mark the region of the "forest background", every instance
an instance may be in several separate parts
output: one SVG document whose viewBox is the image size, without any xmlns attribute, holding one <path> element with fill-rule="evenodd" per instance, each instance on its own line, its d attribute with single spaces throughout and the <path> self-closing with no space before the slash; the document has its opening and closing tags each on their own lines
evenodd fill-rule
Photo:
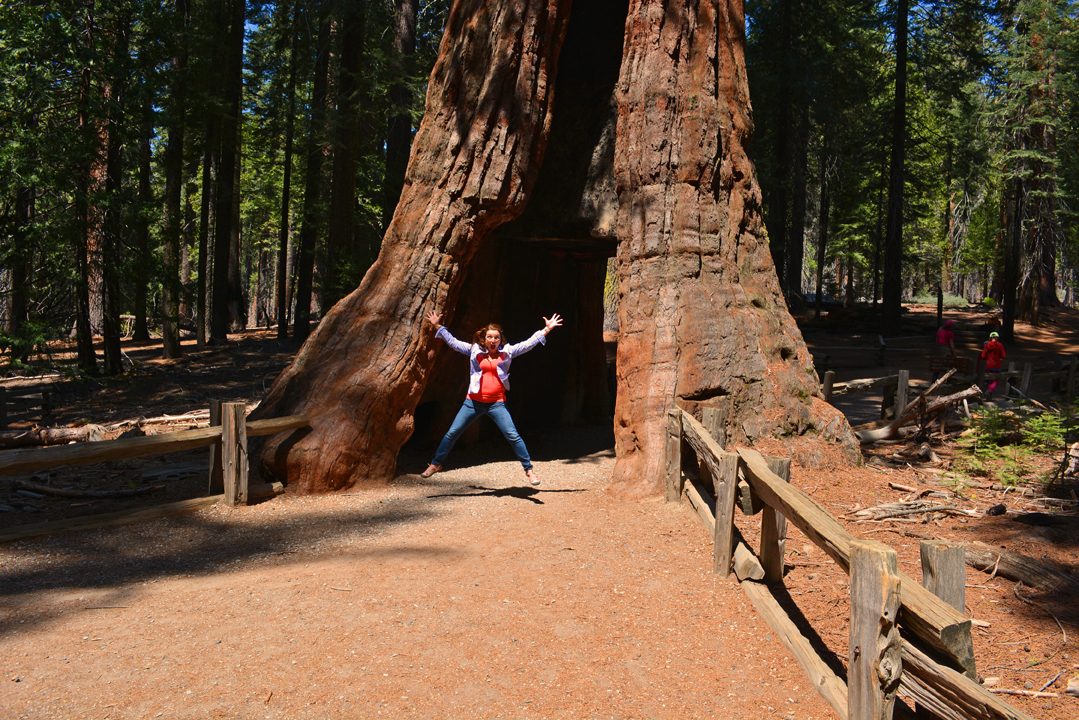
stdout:
<svg viewBox="0 0 1079 720">
<path fill-rule="evenodd" d="M 161 335 L 164 358 L 180 356 L 182 331 L 204 346 L 245 327 L 277 327 L 279 337 L 303 341 L 324 311 L 355 287 L 376 257 L 405 180 L 410 143 L 423 113 L 426 83 L 438 51 L 449 0 L 388 0 L 56 0 L 48 2 L 0 0 L 0 341 L 15 367 L 54 340 L 75 338 L 81 372 L 122 373 L 121 337 Z M 823 301 L 873 304 L 887 333 L 900 333 L 902 302 L 932 298 L 941 304 L 999 304 L 1006 341 L 1017 318 L 1037 323 L 1040 308 L 1077 302 L 1079 253 L 1079 4 L 1064 1 L 748 0 L 746 54 L 756 130 L 753 148 L 773 258 L 790 309 L 820 312 Z M 616 303 L 612 272 L 607 283 L 608 305 Z"/>
</svg>

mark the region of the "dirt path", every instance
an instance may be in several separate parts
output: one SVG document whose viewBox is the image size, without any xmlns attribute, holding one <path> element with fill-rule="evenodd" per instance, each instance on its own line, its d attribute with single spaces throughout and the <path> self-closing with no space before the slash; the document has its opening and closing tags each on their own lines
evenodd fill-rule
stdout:
<svg viewBox="0 0 1079 720">
<path fill-rule="evenodd" d="M 26 718 L 264 717 L 811 718 L 834 717 L 734 584 L 711 575 L 711 542 L 687 508 L 655 500 L 615 503 L 604 492 L 614 458 L 610 450 L 591 451 L 596 441 L 575 431 L 545 436 L 536 442 L 537 457 L 563 456 L 536 464 L 545 482 L 538 490 L 523 486 L 516 462 L 494 462 L 448 471 L 426 481 L 410 475 L 386 490 L 321 497 L 284 497 L 249 508 L 215 508 L 154 523 L 0 546 L 0 665 L 3 669 L 0 716 Z"/>
<path fill-rule="evenodd" d="M 610 428 L 525 433 L 544 483 L 530 489 L 502 440 L 455 449 L 451 469 L 427 481 L 405 473 L 389 488 L 321 497 L 285 496 L 248 508 L 215 508 L 129 527 L 0 545 L 0 717 L 39 718 L 349 718 L 390 717 L 835 718 L 795 663 L 757 616 L 735 582 L 711 574 L 711 542 L 687 507 L 660 501 L 613 502 L 604 491 L 614 466 Z M 1015 522 L 1024 512 L 1047 510 L 1027 485 L 1004 491 L 958 484 L 957 504 L 980 513 L 999 502 L 1009 509 L 1004 516 L 909 518 L 863 525 L 844 516 L 850 511 L 911 496 L 889 484 L 948 491 L 956 481 L 945 479 L 961 463 L 950 444 L 933 443 L 943 462 L 924 464 L 915 444 L 867 449 L 867 466 L 792 467 L 792 482 L 807 491 L 856 535 L 882 539 L 896 549 L 905 572 L 919 578 L 918 543 L 923 538 L 981 540 L 1045 560 L 1072 574 L 1079 565 L 1079 519 L 1061 514 L 1063 524 L 1041 527 Z M 1075 719 L 1079 700 L 1062 695 L 1069 680 L 1079 674 L 1079 599 L 1030 590 L 967 568 L 967 614 L 982 622 L 973 633 L 979 673 L 1003 688 L 1051 690 L 1058 698 L 1011 700 L 1036 718 Z M 64 385 L 60 416 L 107 423 L 199 410 L 212 398 L 254 401 L 293 352 L 263 331 L 176 362 L 154 361 L 152 348 L 143 350 L 142 366 L 120 380 Z M 784 585 L 807 634 L 840 658 L 846 657 L 849 587 L 844 572 L 791 528 Z M 205 493 L 205 452 L 156 458 L 150 468 L 135 462 L 51 472 L 52 482 L 123 487 L 167 481 L 167 494 L 144 501 L 153 504 Z M 0 478 L 0 499 L 13 505 L 0 516 L 4 526 L 121 509 L 120 501 L 13 501 L 9 478 Z M 406 448 L 400 471 L 419 472 L 429 456 Z M 760 518 L 737 516 L 738 527 L 755 547 Z"/>
</svg>

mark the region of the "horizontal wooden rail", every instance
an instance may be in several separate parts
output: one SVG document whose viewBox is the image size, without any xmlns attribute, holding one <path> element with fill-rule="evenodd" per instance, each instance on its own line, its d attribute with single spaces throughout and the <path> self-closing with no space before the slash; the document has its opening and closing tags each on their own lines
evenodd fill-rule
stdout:
<svg viewBox="0 0 1079 720">
<path fill-rule="evenodd" d="M 930 645 L 959 670 L 942 665 L 908 642 L 901 642 L 902 668 L 899 680 L 904 694 L 943 720 L 962 720 L 975 716 L 995 720 L 1034 720 L 995 696 L 973 680 L 974 667 L 970 623 L 958 611 L 900 572 L 896 581 L 903 609 L 899 616 L 906 630 Z M 775 599 L 769 586 L 750 580 L 765 576 L 764 569 L 725 514 L 734 510 L 734 497 L 718 499 L 705 484 L 676 470 L 680 466 L 668 457 L 668 470 L 674 467 L 680 479 L 668 479 L 668 500 L 682 498 L 690 504 L 717 545 L 716 554 L 726 557 L 714 570 L 726 576 L 733 555 L 735 575 L 754 606 L 802 666 L 814 686 L 843 720 L 851 716 L 847 710 L 852 706 L 848 685 L 831 671 Z M 686 440 L 702 462 L 702 479 L 711 474 L 717 495 L 727 496 L 740 471 L 765 503 L 781 512 L 850 574 L 852 544 L 858 543 L 824 508 L 772 471 L 777 460 L 767 461 L 753 450 L 739 450 L 737 456 L 725 451 L 704 426 L 689 414 L 677 409 L 670 411 L 669 431 L 676 433 L 677 445 L 668 437 L 668 450 L 680 457 L 680 440 Z M 867 695 L 860 685 L 857 697 L 862 703 Z M 737 544 L 735 552 L 718 546 Z M 733 459 L 739 460 L 733 472 L 730 466 Z M 866 627 L 876 629 L 872 621 Z M 762 535 L 762 552 L 766 549 Z M 854 588 L 852 577 L 852 609 Z"/>
<path fill-rule="evenodd" d="M 740 449 L 738 453 L 745 463 L 745 477 L 766 503 L 780 511 L 792 523 L 818 545 L 848 573 L 850 564 L 850 541 L 854 538 L 834 517 L 803 491 L 787 483 L 770 471 L 764 458 L 757 451 Z M 915 634 L 972 677 L 975 670 L 970 620 L 901 572 L 902 586 L 902 604 L 901 621 Z"/>
<path fill-rule="evenodd" d="M 189 450 L 212 445 L 221 441 L 222 427 L 215 426 L 142 437 L 37 448 L 13 450 L 0 453 L 0 474 L 12 474 L 32 472 L 63 465 L 82 465 Z M 247 422 L 247 436 L 269 435 L 308 426 L 310 420 L 305 416 L 300 415 Z"/>
</svg>

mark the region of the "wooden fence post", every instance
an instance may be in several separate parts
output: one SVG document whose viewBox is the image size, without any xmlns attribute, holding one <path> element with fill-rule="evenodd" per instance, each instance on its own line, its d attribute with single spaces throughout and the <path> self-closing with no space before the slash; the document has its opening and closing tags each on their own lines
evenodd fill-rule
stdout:
<svg viewBox="0 0 1079 720">
<path fill-rule="evenodd" d="M 228 506 L 245 505 L 248 500 L 248 468 L 246 422 L 246 403 L 222 403 L 221 408 L 221 424 L 222 428 L 221 461 L 223 474 L 225 501 Z"/>
<path fill-rule="evenodd" d="M 702 419 L 701 423 L 711 438 L 715 440 L 721 447 L 724 443 L 723 433 L 720 426 L 721 416 L 717 408 L 705 407 L 701 409 L 702 413 Z M 700 461 L 699 466 L 700 479 L 705 488 L 713 486 L 715 482 L 708 464 Z"/>
<path fill-rule="evenodd" d="M 1024 396 L 1029 397 L 1030 393 L 1030 387 L 1032 380 L 1034 367 L 1034 363 L 1025 363 L 1022 377 L 1019 389 L 1020 393 Z"/>
<path fill-rule="evenodd" d="M 977 374 L 976 381 L 977 385 L 981 388 L 986 388 L 986 365 L 980 361 L 980 359 L 976 361 Z"/>
<path fill-rule="evenodd" d="M 763 509 L 760 545 L 760 561 L 764 569 L 766 583 L 782 581 L 786 548 L 787 522 L 785 515 L 767 504 Z M 787 458 L 768 458 L 768 467 L 777 476 L 789 483 L 791 460 Z"/>
<path fill-rule="evenodd" d="M 735 494 L 738 477 L 739 456 L 733 453 L 726 453 L 719 458 L 722 473 L 713 479 L 716 502 L 714 544 L 713 572 L 725 577 L 729 574 L 733 555 L 732 546 L 734 522 Z"/>
<path fill-rule="evenodd" d="M 961 613 L 965 613 L 965 551 L 963 546 L 942 540 L 923 540 L 920 544 L 920 550 L 922 574 L 922 586 L 947 603 Z"/>
<path fill-rule="evenodd" d="M 910 375 L 909 370 L 902 369 L 898 371 L 898 386 L 896 394 L 895 417 L 899 418 L 907 405 L 909 392 L 909 381 Z"/>
<path fill-rule="evenodd" d="M 835 373 L 830 370 L 825 372 L 823 390 L 824 401 L 830 403 L 832 395 Z"/>
<path fill-rule="evenodd" d="M 676 407 L 668 410 L 668 423 L 666 445 L 665 488 L 665 502 L 677 502 L 681 499 L 682 487 L 681 461 L 682 427 L 682 410 Z"/>
<path fill-rule="evenodd" d="M 1004 380 L 1004 389 L 1003 396 L 1008 398 L 1011 394 L 1013 381 L 1012 373 L 1016 372 L 1017 366 L 1017 362 L 1009 362 L 1008 367 L 1007 374 Z"/>
<path fill-rule="evenodd" d="M 848 675 L 848 715 L 851 720 L 890 720 L 902 672 L 902 645 L 896 621 L 901 604 L 901 588 L 896 551 L 876 540 L 852 539 L 850 545 L 851 608 Z"/>
<path fill-rule="evenodd" d="M 209 471 L 208 494 L 212 495 L 224 493 L 222 462 L 222 443 L 220 439 L 209 447 Z M 221 410 L 222 402 L 218 400 L 210 400 L 209 407 L 209 427 L 216 427 L 221 426 Z"/>
</svg>

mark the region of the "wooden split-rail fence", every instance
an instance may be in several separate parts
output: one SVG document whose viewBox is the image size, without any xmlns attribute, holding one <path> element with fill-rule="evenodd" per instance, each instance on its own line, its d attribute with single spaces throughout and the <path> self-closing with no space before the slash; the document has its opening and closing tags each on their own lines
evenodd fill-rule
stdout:
<svg viewBox="0 0 1079 720">
<path fill-rule="evenodd" d="M 665 496 L 669 502 L 685 499 L 693 507 L 714 541 L 713 571 L 724 577 L 733 570 L 748 598 L 809 676 L 812 685 L 844 720 L 891 719 L 897 691 L 914 700 L 921 709 L 945 720 L 964 720 L 975 717 L 997 720 L 1034 720 L 983 688 L 976 680 L 971 623 L 961 611 L 966 578 L 961 548 L 935 542 L 923 547 L 923 574 L 929 587 L 924 587 L 899 570 L 895 551 L 879 541 L 856 538 L 805 492 L 789 484 L 790 459 L 767 459 L 751 449 L 726 452 L 714 438 L 720 430 L 718 413 L 705 407 L 702 422 L 677 407 L 669 411 L 666 449 Z M 787 522 L 798 528 L 850 575 L 851 607 L 847 681 L 836 675 L 775 599 L 768 584 L 782 583 Z M 746 514 L 762 512 L 760 547 L 756 554 L 745 544 L 733 521 L 736 505 Z M 683 451 L 693 451 L 700 463 L 699 478 L 683 472 Z"/>
<path fill-rule="evenodd" d="M 53 395 L 55 391 L 55 386 L 47 384 L 0 387 L 0 431 L 7 430 L 10 423 L 22 420 L 38 420 L 41 425 L 49 425 L 53 418 Z"/>
<path fill-rule="evenodd" d="M 1016 362 L 1009 363 L 1008 370 L 993 374 L 994 378 L 1004 383 L 1003 395 L 1007 396 L 1015 390 L 1023 397 L 1030 397 L 1034 379 L 1052 382 L 1051 390 L 1062 395 L 1066 403 L 1070 404 L 1075 401 L 1079 361 L 1079 355 L 1066 361 L 1055 360 L 1052 368 L 1039 368 L 1033 363 L 1025 363 L 1020 370 Z M 833 396 L 863 392 L 880 388 L 884 390 L 880 417 L 884 418 L 892 407 L 904 407 L 912 387 L 909 370 L 899 370 L 896 374 L 874 378 L 859 379 L 841 383 L 834 383 L 835 371 L 825 371 L 822 384 L 823 395 L 826 402 L 830 402 Z M 985 385 L 987 371 L 982 363 L 976 376 L 954 376 L 952 382 L 968 382 L 974 379 L 980 387 Z"/>
<path fill-rule="evenodd" d="M 75 466 L 157 455 L 206 447 L 210 447 L 208 496 L 151 508 L 27 525 L 0 532 L 0 542 L 78 530 L 122 524 L 197 508 L 223 500 L 227 506 L 245 505 L 252 499 L 283 493 L 282 483 L 249 484 L 247 437 L 271 435 L 308 426 L 310 420 L 304 415 L 291 416 L 246 422 L 246 403 L 226 403 L 210 401 L 210 427 L 131 438 L 12 450 L 0 452 L 0 475 L 31 473 L 65 465 Z"/>
</svg>

